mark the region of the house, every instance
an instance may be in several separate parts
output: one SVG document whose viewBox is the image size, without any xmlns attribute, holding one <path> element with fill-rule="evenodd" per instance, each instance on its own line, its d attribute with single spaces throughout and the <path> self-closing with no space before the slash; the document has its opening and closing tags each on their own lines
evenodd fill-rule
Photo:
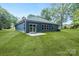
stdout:
<svg viewBox="0 0 79 59">
<path fill-rule="evenodd" d="M 30 31 L 30 33 L 41 32 L 45 32 L 58 31 L 59 30 L 58 27 L 60 27 L 56 24 L 53 24 L 52 22 L 45 20 L 47 19 L 41 19 L 43 18 L 33 16 L 32 18 L 32 16 L 26 19 L 25 17 L 22 17 L 22 20 L 15 25 L 16 30 L 23 32 L 29 33 Z"/>
</svg>

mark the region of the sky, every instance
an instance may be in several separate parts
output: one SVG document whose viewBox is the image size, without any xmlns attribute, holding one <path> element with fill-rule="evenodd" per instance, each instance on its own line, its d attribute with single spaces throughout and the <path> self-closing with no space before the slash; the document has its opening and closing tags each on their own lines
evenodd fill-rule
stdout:
<svg viewBox="0 0 79 59">
<path fill-rule="evenodd" d="M 47 3 L 1 3 L 0 6 L 1 6 L 9 12 L 15 16 L 19 17 L 26 16 L 26 17 L 30 14 L 36 15 L 40 15 L 41 11 L 43 8 L 47 8 L 51 6 L 51 4 Z"/>
<path fill-rule="evenodd" d="M 7 10 L 8 12 L 17 17 L 20 18 L 24 16 L 27 17 L 29 14 L 38 15 L 40 16 L 42 9 L 46 8 L 50 8 L 51 7 L 51 3 L 0 3 L 0 6 Z M 70 21 L 69 21 L 64 24 L 70 24 L 72 22 Z M 59 5 L 57 4 L 53 4 L 52 7 L 55 5 Z"/>
</svg>

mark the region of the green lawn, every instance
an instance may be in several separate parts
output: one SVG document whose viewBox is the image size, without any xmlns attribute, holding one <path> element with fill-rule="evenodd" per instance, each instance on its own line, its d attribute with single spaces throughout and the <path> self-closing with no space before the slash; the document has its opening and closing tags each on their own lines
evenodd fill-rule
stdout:
<svg viewBox="0 0 79 59">
<path fill-rule="evenodd" d="M 32 37 L 29 36 L 23 33 L 17 31 L 11 30 L 1 30 L 0 33 L 0 55 L 8 55 L 12 56 L 10 55 L 15 56 L 13 55 L 27 56 L 25 55 L 30 56 L 30 55 L 33 56 L 40 56 L 38 55 L 43 56 L 47 56 L 62 55 L 79 55 L 79 29 L 75 30 L 71 29 L 73 30 L 68 29 L 70 30 L 63 30 L 60 32 L 48 32 L 46 33 L 47 35 Z"/>
</svg>

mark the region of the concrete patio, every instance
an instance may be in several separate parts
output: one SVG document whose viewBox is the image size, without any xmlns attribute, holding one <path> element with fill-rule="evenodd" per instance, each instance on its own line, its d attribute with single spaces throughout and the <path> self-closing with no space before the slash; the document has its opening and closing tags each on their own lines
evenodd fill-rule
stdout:
<svg viewBox="0 0 79 59">
<path fill-rule="evenodd" d="M 27 33 L 27 35 L 31 36 L 35 36 L 46 35 L 46 33 Z"/>
</svg>

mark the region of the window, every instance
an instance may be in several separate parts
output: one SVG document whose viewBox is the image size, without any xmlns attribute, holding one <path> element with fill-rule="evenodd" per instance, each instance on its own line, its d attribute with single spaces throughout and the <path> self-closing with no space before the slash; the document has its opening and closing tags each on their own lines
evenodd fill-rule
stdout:
<svg viewBox="0 0 79 59">
<path fill-rule="evenodd" d="M 48 24 L 42 24 L 42 30 L 48 30 Z"/>
<path fill-rule="evenodd" d="M 42 30 L 44 30 L 44 24 L 42 24 Z"/>
<path fill-rule="evenodd" d="M 48 25 L 46 25 L 46 30 L 48 30 Z"/>
<path fill-rule="evenodd" d="M 46 31 L 46 25 L 45 23 L 45 28 L 44 28 Z"/>
</svg>

